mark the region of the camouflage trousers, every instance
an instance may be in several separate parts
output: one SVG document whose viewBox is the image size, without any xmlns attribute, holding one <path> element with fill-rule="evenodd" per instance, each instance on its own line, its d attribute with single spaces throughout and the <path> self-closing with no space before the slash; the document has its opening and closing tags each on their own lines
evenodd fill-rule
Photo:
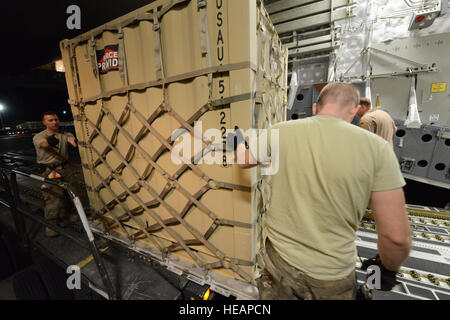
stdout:
<svg viewBox="0 0 450 320">
<path fill-rule="evenodd" d="M 55 223 L 59 220 L 64 220 L 70 213 L 74 211 L 72 203 L 68 195 L 64 189 L 59 187 L 48 184 L 44 184 L 41 188 L 43 196 L 45 202 L 44 213 L 45 220 L 51 222 Z M 73 172 L 71 167 L 56 171 L 62 176 L 62 179 L 52 179 L 53 181 L 58 182 L 65 182 L 72 183 L 73 177 Z M 51 171 L 47 169 L 41 176 L 48 178 L 47 177 Z"/>
<path fill-rule="evenodd" d="M 259 293 L 260 299 L 265 300 L 355 300 L 357 289 L 356 275 L 354 271 L 344 279 L 333 281 L 327 281 L 315 279 L 307 275 L 303 272 L 285 262 L 275 250 L 268 239 L 266 241 L 266 255 L 264 259 L 266 262 L 266 268 L 263 272 L 261 277 L 256 280 Z"/>
</svg>

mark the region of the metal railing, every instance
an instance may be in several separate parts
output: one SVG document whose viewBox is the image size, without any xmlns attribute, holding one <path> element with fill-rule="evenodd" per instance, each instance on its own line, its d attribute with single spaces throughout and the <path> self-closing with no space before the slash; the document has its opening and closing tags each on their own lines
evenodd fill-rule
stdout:
<svg viewBox="0 0 450 320">
<path fill-rule="evenodd" d="M 28 238 L 25 225 L 24 214 L 37 222 L 49 228 L 74 241 L 83 247 L 89 249 L 93 257 L 104 286 L 108 295 L 108 299 L 117 299 L 110 277 L 107 272 L 95 242 L 95 238 L 91 230 L 83 207 L 79 197 L 73 191 L 69 184 L 64 182 L 56 182 L 45 178 L 35 174 L 8 168 L 4 168 L 10 172 L 10 179 L 0 165 L 0 186 L 4 186 L 6 199 L 0 199 L 0 204 L 9 208 L 13 217 L 14 223 L 22 245 L 26 250 L 30 250 L 30 241 Z M 70 197 L 75 207 L 89 242 L 78 238 L 65 231 L 64 229 L 20 208 L 21 201 L 19 195 L 19 190 L 17 182 L 17 175 L 19 175 L 64 189 Z"/>
</svg>

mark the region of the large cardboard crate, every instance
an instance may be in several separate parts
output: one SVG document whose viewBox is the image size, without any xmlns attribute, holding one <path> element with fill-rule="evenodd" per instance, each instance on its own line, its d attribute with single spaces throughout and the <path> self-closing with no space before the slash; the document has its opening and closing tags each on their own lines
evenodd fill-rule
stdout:
<svg viewBox="0 0 450 320">
<path fill-rule="evenodd" d="M 260 0 L 163 1 L 159 0 L 71 40 L 64 40 L 60 42 L 69 96 L 90 204 L 98 223 L 91 223 L 94 231 L 148 253 L 173 269 L 186 272 L 201 282 L 213 280 L 229 288 L 239 283 L 252 283 L 257 273 L 256 260 L 259 245 L 260 215 L 268 204 L 268 185 L 263 183 L 258 169 L 244 170 L 232 164 L 233 154 L 222 152 L 226 130 L 238 126 L 245 130 L 249 128 L 265 128 L 285 118 L 287 71 L 287 50 L 282 45 Z M 217 164 L 177 162 L 173 150 L 190 141 L 191 147 L 190 160 L 198 160 L 199 153 L 220 159 Z M 209 137 L 207 130 L 213 128 L 220 130 L 220 137 Z"/>
</svg>

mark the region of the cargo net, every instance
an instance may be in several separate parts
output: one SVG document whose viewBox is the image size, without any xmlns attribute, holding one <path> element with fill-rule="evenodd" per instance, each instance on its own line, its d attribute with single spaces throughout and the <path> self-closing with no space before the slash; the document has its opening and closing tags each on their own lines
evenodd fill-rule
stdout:
<svg viewBox="0 0 450 320">
<path fill-rule="evenodd" d="M 243 96 L 208 102 L 186 120 L 167 103 L 163 102 L 147 117 L 130 102 L 130 91 L 126 97 L 116 96 L 107 101 L 103 99 L 97 100 L 95 105 L 79 106 L 80 120 L 84 127 L 85 141 L 79 144 L 87 150 L 89 164 L 83 163 L 83 167 L 99 180 L 91 179 L 93 185 L 87 190 L 93 192 L 97 203 L 95 213 L 107 231 L 119 228 L 132 242 L 146 239 L 165 256 L 170 253 L 184 251 L 199 266 L 207 270 L 214 269 L 230 269 L 247 281 L 252 281 L 251 271 L 254 261 L 239 259 L 227 255 L 210 241 L 214 234 L 224 227 L 237 227 L 247 229 L 250 236 L 253 226 L 248 223 L 223 219 L 200 200 L 211 190 L 237 190 L 250 193 L 251 188 L 214 180 L 195 164 L 198 157 L 213 151 L 223 150 L 223 144 L 214 143 L 202 135 L 202 154 L 194 154 L 189 162 L 177 155 L 183 161 L 173 173 L 164 168 L 167 160 L 161 161 L 164 155 L 170 154 L 174 147 L 173 136 L 163 136 L 153 125 L 162 117 L 172 117 L 179 126 L 180 132 L 186 132 L 194 136 L 194 123 L 208 112 L 228 108 L 231 101 L 248 100 L 250 96 Z M 193 187 L 180 181 L 188 172 L 193 172 L 201 182 L 202 187 L 195 192 L 187 191 Z M 160 145 L 156 152 L 152 153 L 140 143 L 149 135 L 153 136 Z M 201 231 L 186 219 L 195 209 L 199 209 L 194 213 L 208 216 L 202 218 Z M 183 200 L 171 201 L 170 197 L 175 193 L 184 196 Z M 106 106 L 115 99 L 114 108 Z M 165 185 L 159 192 L 155 185 Z M 129 130 L 132 123 L 134 130 Z M 164 236 L 158 233 L 165 231 Z M 164 207 L 164 215 L 160 209 Z M 138 133 L 133 135 L 130 131 Z"/>
</svg>

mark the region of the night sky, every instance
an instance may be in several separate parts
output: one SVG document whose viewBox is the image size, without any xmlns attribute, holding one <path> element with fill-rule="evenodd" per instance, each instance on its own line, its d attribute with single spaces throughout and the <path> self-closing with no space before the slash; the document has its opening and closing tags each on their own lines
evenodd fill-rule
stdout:
<svg viewBox="0 0 450 320">
<path fill-rule="evenodd" d="M 50 63 L 60 57 L 59 46 L 59 41 L 67 38 L 70 39 L 145 5 L 154 1 L 151 0 L 83 0 L 79 1 L 75 0 L 42 1 L 31 0 L 27 1 L 2 1 L 0 5 L 1 14 L 0 25 L 1 44 L 0 57 L 0 103 L 7 109 L 2 113 L 3 123 L 13 125 L 26 121 L 36 121 L 41 119 L 42 112 L 49 110 L 57 111 L 64 120 L 71 120 L 70 115 L 62 116 L 62 109 L 70 111 L 67 101 L 68 97 L 64 78 L 64 74 L 57 74 L 41 71 L 36 71 L 35 68 Z M 81 30 L 69 30 L 66 25 L 66 21 L 70 15 L 66 13 L 66 8 L 74 4 L 81 8 Z"/>
<path fill-rule="evenodd" d="M 67 102 L 68 96 L 65 90 L 65 84 L 61 90 L 51 90 L 39 88 L 24 88 L 1 86 L 0 91 L 0 102 L 7 108 L 2 115 L 5 125 L 16 125 L 23 122 L 40 120 L 44 111 L 53 111 L 58 113 L 61 121 L 71 121 L 72 119 L 69 106 Z M 63 116 L 62 112 L 64 109 L 69 112 Z"/>
</svg>

